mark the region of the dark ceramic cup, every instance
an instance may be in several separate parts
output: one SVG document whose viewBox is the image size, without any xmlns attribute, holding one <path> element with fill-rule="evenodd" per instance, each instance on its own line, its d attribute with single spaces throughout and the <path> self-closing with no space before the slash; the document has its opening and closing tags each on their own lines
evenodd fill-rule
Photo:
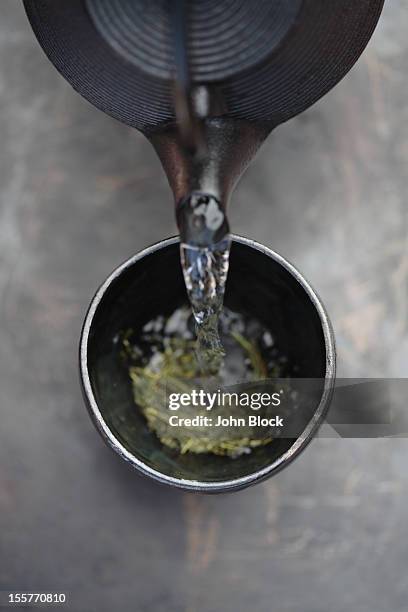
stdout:
<svg viewBox="0 0 408 612">
<path fill-rule="evenodd" d="M 119 357 L 115 339 L 120 331 L 130 328 L 137 330 L 158 314 L 168 315 L 187 300 L 180 264 L 178 238 L 172 238 L 153 245 L 131 258 L 115 270 L 97 291 L 86 316 L 80 342 L 80 373 L 85 400 L 94 424 L 108 445 L 141 473 L 173 486 L 201 492 L 221 492 L 241 489 L 276 473 L 291 462 L 306 446 L 316 433 L 328 409 L 335 379 L 335 351 L 333 333 L 323 305 L 311 287 L 293 266 L 271 250 L 249 239 L 233 236 L 225 303 L 231 310 L 253 316 L 270 330 L 277 344 L 283 348 L 290 362 L 296 363 L 296 377 L 320 381 L 313 411 L 307 415 L 304 428 L 296 437 L 277 439 L 270 444 L 234 459 L 206 454 L 198 455 L 188 453 L 181 455 L 164 447 L 155 435 L 151 433 L 134 403 L 130 380 L 125 366 Z"/>
</svg>

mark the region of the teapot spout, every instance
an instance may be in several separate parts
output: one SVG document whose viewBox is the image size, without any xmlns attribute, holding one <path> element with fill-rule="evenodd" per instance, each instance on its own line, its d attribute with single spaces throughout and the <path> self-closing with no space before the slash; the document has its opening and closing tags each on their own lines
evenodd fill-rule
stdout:
<svg viewBox="0 0 408 612">
<path fill-rule="evenodd" d="M 182 240 L 197 246 L 205 246 L 221 240 L 229 231 L 228 222 L 225 215 L 232 191 L 245 170 L 251 162 L 260 146 L 271 130 L 271 124 L 220 117 L 204 119 L 202 128 L 203 146 L 198 152 L 191 152 L 183 144 L 176 124 L 172 124 L 152 133 L 148 137 L 155 149 L 161 161 L 173 193 L 176 211 L 176 217 Z M 198 215 L 188 215 L 189 210 L 201 211 L 201 222 L 197 222 Z M 206 221 L 203 225 L 203 215 Z"/>
</svg>

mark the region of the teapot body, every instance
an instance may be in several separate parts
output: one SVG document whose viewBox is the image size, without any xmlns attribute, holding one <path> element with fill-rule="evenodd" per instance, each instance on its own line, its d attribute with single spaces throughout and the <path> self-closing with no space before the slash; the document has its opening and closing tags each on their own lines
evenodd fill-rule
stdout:
<svg viewBox="0 0 408 612">
<path fill-rule="evenodd" d="M 239 0 L 191 0 L 183 3 L 185 12 L 185 51 L 188 56 L 189 77 L 193 87 L 205 86 L 210 94 L 209 116 L 266 123 L 270 129 L 298 114 L 318 100 L 343 78 L 362 53 L 374 30 L 381 12 L 384 0 L 254 0 L 250 2 Z M 174 84 L 180 36 L 173 30 L 173 13 L 180 0 L 29 0 L 24 0 L 26 11 L 36 36 L 52 63 L 80 94 L 101 110 L 148 135 L 161 128 L 175 122 L 174 99 Z"/>
</svg>

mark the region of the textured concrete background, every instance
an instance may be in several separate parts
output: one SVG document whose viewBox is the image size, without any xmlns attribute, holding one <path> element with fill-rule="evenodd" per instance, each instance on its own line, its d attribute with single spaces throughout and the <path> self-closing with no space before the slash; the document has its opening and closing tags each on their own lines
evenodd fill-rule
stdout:
<svg viewBox="0 0 408 612">
<path fill-rule="evenodd" d="M 408 608 L 408 471 L 407 440 L 316 440 L 295 464 L 265 484 L 231 496 L 201 497 L 170 490 L 139 477 L 106 449 L 93 428 L 81 401 L 76 364 L 79 331 L 88 302 L 97 286 L 117 264 L 146 245 L 175 233 L 170 193 L 154 152 L 140 135 L 106 117 L 77 96 L 48 63 L 33 36 L 19 0 L 0 1 L 0 383 L 0 589 L 67 591 L 73 611 L 243 612 L 247 610 L 289 612 L 405 612 Z M 296 264 L 320 293 L 330 313 L 337 334 L 340 376 L 406 376 L 408 372 L 408 246 L 406 193 L 408 158 L 408 91 L 406 69 L 408 62 L 408 7 L 405 0 L 388 0 L 380 26 L 359 64 L 345 80 L 319 104 L 272 135 L 237 190 L 231 210 L 232 229 L 266 243 Z"/>
</svg>

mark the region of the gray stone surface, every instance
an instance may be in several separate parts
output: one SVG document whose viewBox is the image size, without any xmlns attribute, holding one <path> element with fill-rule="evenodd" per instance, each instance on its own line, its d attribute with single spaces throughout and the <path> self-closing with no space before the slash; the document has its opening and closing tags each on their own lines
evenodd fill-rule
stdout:
<svg viewBox="0 0 408 612">
<path fill-rule="evenodd" d="M 212 612 L 275 611 L 284 612 L 406 612 L 408 605 L 407 563 L 408 447 L 407 440 L 316 440 L 296 463 L 267 483 L 230 496 L 201 497 L 170 490 L 141 478 L 106 449 L 91 425 L 81 398 L 76 365 L 78 336 L 86 307 L 96 287 L 117 264 L 146 245 L 175 233 L 170 193 L 156 157 L 143 137 L 95 110 L 73 92 L 46 60 L 31 32 L 19 0 L 1 0 L 0 17 L 0 589 L 67 591 L 70 602 L 65 608 L 76 611 L 105 610 Z M 408 8 L 405 0 L 388 0 L 381 23 L 361 62 L 339 86 L 311 110 L 273 133 L 237 190 L 231 210 L 232 229 L 267 244 L 295 263 L 320 293 L 330 313 L 337 334 L 340 376 L 408 376 L 408 259 L 406 189 L 408 160 L 407 119 Z"/>
</svg>

